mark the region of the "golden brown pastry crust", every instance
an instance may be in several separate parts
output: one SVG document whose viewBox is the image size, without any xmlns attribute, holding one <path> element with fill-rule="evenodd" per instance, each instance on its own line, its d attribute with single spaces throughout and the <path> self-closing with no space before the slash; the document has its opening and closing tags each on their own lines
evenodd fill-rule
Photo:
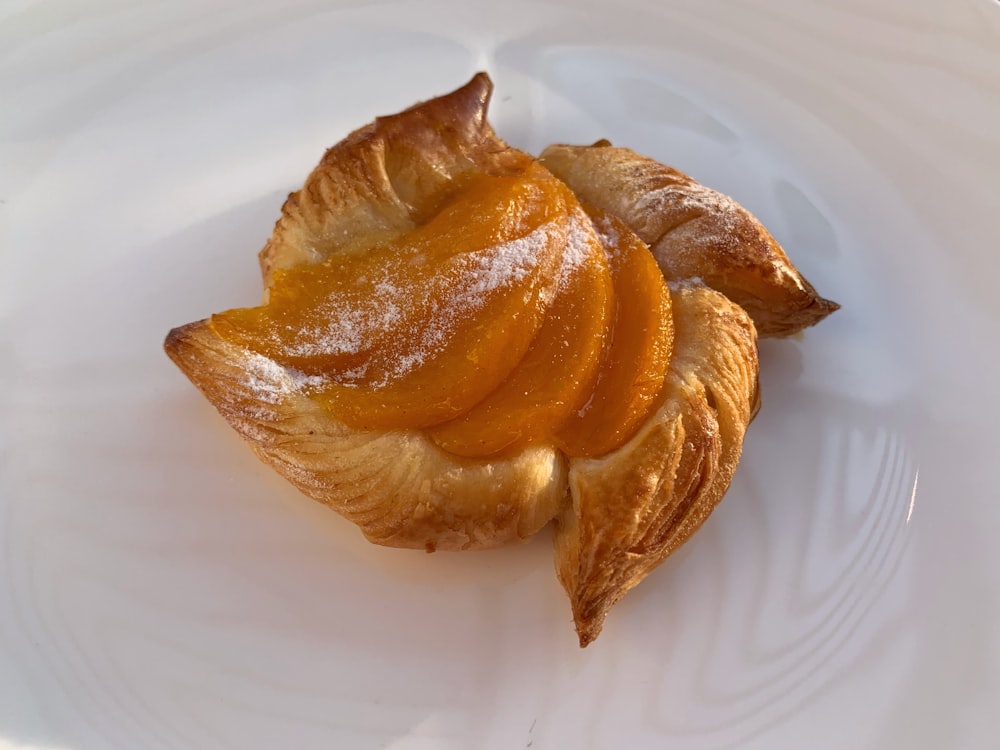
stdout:
<svg viewBox="0 0 1000 750">
<path fill-rule="evenodd" d="M 380 117 L 327 150 L 317 167 L 309 174 L 302 188 L 288 197 L 269 241 L 258 255 L 266 287 L 275 269 L 317 262 L 333 254 L 362 250 L 374 243 L 414 229 L 461 185 L 462 177 L 474 174 L 508 175 L 520 172 L 535 159 L 500 140 L 485 118 L 493 86 L 487 74 L 479 73 L 460 89 L 390 116 Z"/>
<path fill-rule="evenodd" d="M 597 459 L 571 459 L 568 475 L 572 502 L 557 518 L 555 541 L 557 573 L 570 598 L 581 646 L 585 646 L 598 636 L 608 610 L 685 541 L 704 522 L 726 492 L 739 461 L 745 431 L 758 406 L 756 330 L 746 313 L 722 294 L 694 283 L 672 289 L 676 344 L 660 409 L 629 442 L 610 454 Z"/>
<path fill-rule="evenodd" d="M 490 549 L 526 539 L 549 522 L 565 501 L 566 461 L 552 446 L 532 446 L 507 459 L 475 460 L 446 454 L 419 430 L 358 430 L 346 426 L 310 395 L 309 383 L 266 358 L 221 337 L 208 319 L 172 330 L 165 341 L 166 352 L 236 430 L 251 443 L 257 455 L 308 496 L 331 507 L 359 526 L 368 539 L 382 545 L 433 550 Z M 360 128 L 328 151 L 300 190 L 288 197 L 272 236 L 259 255 L 266 286 L 275 270 L 316 263 L 334 254 L 360 252 L 378 242 L 405 234 L 426 219 L 472 175 L 518 175 L 537 162 L 498 139 L 484 117 L 493 86 L 486 74 L 478 74 L 463 88 Z"/>
<path fill-rule="evenodd" d="M 568 460 L 548 445 L 533 445 L 504 458 L 470 459 L 447 454 L 418 430 L 359 430 L 348 427 L 312 397 L 310 380 L 222 337 L 206 319 L 172 330 L 164 343 L 167 354 L 259 455 L 301 491 L 351 520 L 376 544 L 432 550 L 485 549 L 524 540 L 559 515 L 555 540 L 557 572 L 571 599 L 582 646 L 598 635 L 608 609 L 694 532 L 725 492 L 739 457 L 743 434 L 756 406 L 757 360 L 754 328 L 746 314 L 724 296 L 694 283 L 672 289 L 675 336 L 672 362 L 658 409 L 626 444 L 604 457 Z M 327 152 L 302 189 L 288 198 L 273 236 L 260 255 L 266 285 L 275 269 L 317 262 L 334 253 L 363 252 L 366 245 L 413 229 L 470 173 L 515 173 L 533 160 L 500 141 L 484 119 L 491 86 L 482 73 L 457 92 L 364 127 Z"/>
<path fill-rule="evenodd" d="M 539 160 L 574 191 L 580 199 L 620 218 L 649 245 L 668 281 L 698 278 L 739 304 L 751 315 L 760 336 L 788 336 L 819 322 L 840 306 L 821 297 L 790 261 L 783 249 L 753 215 L 729 197 L 705 187 L 683 173 L 633 151 L 601 141 L 591 146 L 551 145 L 543 151 Z"/>
<path fill-rule="evenodd" d="M 542 446 L 529 448 L 509 458 L 487 461 L 466 460 L 443 452 L 418 430 L 364 431 L 350 429 L 308 395 L 309 386 L 264 357 L 221 339 L 204 320 L 171 330 L 164 347 L 170 357 L 237 432 L 250 443 L 257 455 L 306 495 L 326 504 L 357 525 L 371 542 L 388 546 L 435 550 L 461 550 L 490 548 L 525 540 L 546 525 L 564 503 L 566 488 L 566 462 L 556 450 Z"/>
</svg>

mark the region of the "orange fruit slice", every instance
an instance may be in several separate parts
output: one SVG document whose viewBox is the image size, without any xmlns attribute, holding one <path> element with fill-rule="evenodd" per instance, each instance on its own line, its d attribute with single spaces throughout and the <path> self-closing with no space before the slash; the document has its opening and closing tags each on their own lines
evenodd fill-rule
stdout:
<svg viewBox="0 0 1000 750">
<path fill-rule="evenodd" d="M 601 456 L 620 446 L 635 433 L 655 406 L 668 368 L 673 339 L 673 331 L 669 290 L 648 246 L 616 219 L 593 210 L 592 215 L 606 248 L 614 287 L 615 321 L 590 399 L 583 407 L 561 426 L 555 436 L 557 446 L 569 456 Z"/>
<path fill-rule="evenodd" d="M 543 323 L 525 356 L 498 388 L 460 417 L 431 429 L 429 435 L 442 448 L 458 455 L 477 457 L 515 450 L 526 444 L 549 438 L 555 429 L 588 398 L 596 378 L 604 341 L 610 330 L 613 311 L 612 279 L 605 250 L 588 217 L 580 210 L 572 223 L 555 297 L 548 309 Z"/>
<path fill-rule="evenodd" d="M 454 418 L 495 390 L 522 358 L 541 327 L 567 239 L 566 226 L 573 195 L 542 168 L 534 164 L 517 177 L 479 176 L 426 224 L 390 242 L 349 254 L 335 254 L 321 264 L 285 270 L 275 278 L 267 305 L 230 311 L 212 317 L 212 325 L 222 337 L 239 342 L 287 367 L 324 380 L 317 393 L 347 424 L 361 428 L 424 427 Z"/>
</svg>

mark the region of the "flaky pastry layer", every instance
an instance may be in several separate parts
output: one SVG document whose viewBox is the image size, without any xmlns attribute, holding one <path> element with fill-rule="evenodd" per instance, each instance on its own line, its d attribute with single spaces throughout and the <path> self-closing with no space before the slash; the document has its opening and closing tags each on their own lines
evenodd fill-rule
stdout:
<svg viewBox="0 0 1000 750">
<path fill-rule="evenodd" d="M 728 196 L 704 186 L 682 172 L 628 149 L 602 141 L 590 146 L 551 145 L 542 152 L 540 161 L 575 192 L 580 200 L 603 209 L 623 220 L 651 249 L 667 280 L 698 279 L 727 296 L 750 313 L 760 336 L 789 336 L 817 323 L 839 308 L 839 304 L 823 298 L 795 267 L 777 241 L 751 213 Z"/>
</svg>

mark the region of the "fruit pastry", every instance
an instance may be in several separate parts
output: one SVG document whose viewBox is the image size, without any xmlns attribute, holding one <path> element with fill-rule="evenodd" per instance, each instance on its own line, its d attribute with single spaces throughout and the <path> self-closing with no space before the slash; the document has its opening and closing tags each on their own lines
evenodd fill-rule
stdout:
<svg viewBox="0 0 1000 750">
<path fill-rule="evenodd" d="M 337 511 L 377 544 L 434 551 L 486 549 L 523 541 L 553 523 L 557 574 L 570 599 L 581 646 L 598 636 L 608 610 L 694 532 L 723 497 L 737 465 L 746 428 L 757 408 L 757 332 L 749 314 L 721 290 L 711 288 L 712 268 L 674 276 L 649 246 L 633 213 L 584 192 L 548 152 L 543 162 L 502 142 L 485 119 L 493 84 L 482 72 L 457 91 L 368 124 L 328 150 L 301 189 L 289 196 L 259 259 L 265 288 L 261 305 L 223 312 L 172 330 L 164 343 L 169 356 L 261 458 L 305 494 Z"/>
</svg>

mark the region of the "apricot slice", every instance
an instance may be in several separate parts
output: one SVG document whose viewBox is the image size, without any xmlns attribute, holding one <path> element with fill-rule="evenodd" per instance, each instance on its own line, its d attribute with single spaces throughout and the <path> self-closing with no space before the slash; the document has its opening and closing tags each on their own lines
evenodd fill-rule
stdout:
<svg viewBox="0 0 1000 750">
<path fill-rule="evenodd" d="M 218 334 L 304 373 L 325 380 L 316 393 L 346 424 L 361 428 L 425 427 L 456 417 L 497 388 L 524 355 L 542 323 L 566 243 L 569 208 L 575 202 L 567 188 L 534 163 L 521 176 L 482 176 L 475 179 L 423 226 L 363 252 L 332 256 L 321 264 L 285 271 L 275 278 L 267 305 L 214 315 L 211 322 Z"/>
<path fill-rule="evenodd" d="M 620 221 L 595 209 L 589 209 L 607 252 L 614 287 L 615 321 L 590 400 L 561 426 L 555 436 L 557 446 L 569 456 L 601 456 L 617 448 L 634 435 L 656 404 L 668 368 L 673 340 L 673 330 L 669 291 L 657 264 L 648 247 Z"/>
<path fill-rule="evenodd" d="M 556 428 L 586 401 L 595 382 L 605 339 L 609 332 L 614 310 L 612 280 L 605 249 L 586 214 L 579 209 L 571 227 L 556 295 L 548 309 L 543 323 L 524 358 L 498 388 L 460 417 L 431 429 L 428 434 L 438 445 L 454 454 L 481 457 L 514 450 L 530 442 L 549 438 Z"/>
</svg>

